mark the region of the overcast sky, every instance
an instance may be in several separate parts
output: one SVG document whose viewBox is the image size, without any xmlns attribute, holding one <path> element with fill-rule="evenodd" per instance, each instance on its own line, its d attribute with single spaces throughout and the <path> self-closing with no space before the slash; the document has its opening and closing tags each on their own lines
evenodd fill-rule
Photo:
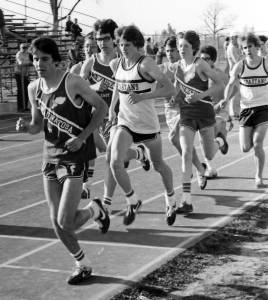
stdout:
<svg viewBox="0 0 268 300">
<path fill-rule="evenodd" d="M 98 18 L 112 18 L 120 25 L 128 25 L 132 23 L 136 25 L 146 34 L 160 33 L 162 29 L 167 28 L 168 22 L 178 31 L 182 31 L 191 29 L 203 32 L 203 13 L 212 1 L 210 0 L 118 0 L 82 0 L 75 10 Z M 221 12 L 225 15 L 222 19 L 226 20 L 231 17 L 234 21 L 232 30 L 241 31 L 246 27 L 251 29 L 253 26 L 256 32 L 268 35 L 268 0 L 256 0 L 252 1 L 238 0 L 219 0 L 218 2 L 226 8 Z M 50 13 L 49 4 L 49 0 L 0 0 L 0 5 L 6 14 L 10 14 L 9 10 L 24 14 L 25 10 L 24 5 L 38 9 L 44 12 L 40 12 L 27 8 L 26 13 L 30 16 L 46 21 L 51 22 L 51 15 L 43 13 Z M 79 22 L 83 24 L 90 25 L 94 23 L 95 19 L 77 13 L 73 13 L 72 17 L 77 17 Z M 75 0 L 63 0 L 62 7 L 71 8 Z M 84 33 L 90 32 L 90 28 L 82 25 Z M 67 10 L 62 9 L 61 13 L 65 15 Z"/>
</svg>

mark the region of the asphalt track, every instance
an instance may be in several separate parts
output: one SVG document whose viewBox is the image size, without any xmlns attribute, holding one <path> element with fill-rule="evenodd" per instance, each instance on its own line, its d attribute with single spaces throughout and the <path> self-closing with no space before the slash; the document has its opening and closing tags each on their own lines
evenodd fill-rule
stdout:
<svg viewBox="0 0 268 300">
<path fill-rule="evenodd" d="M 143 206 L 135 222 L 127 227 L 122 224 L 122 217 L 126 204 L 121 190 L 117 188 L 113 203 L 110 231 L 105 235 L 100 234 L 95 224 L 89 222 L 79 233 L 80 242 L 87 255 L 91 259 L 93 270 L 93 277 L 81 286 L 68 286 L 65 281 L 73 266 L 73 260 L 63 246 L 56 238 L 50 223 L 48 209 L 44 198 L 40 168 L 42 151 L 42 134 L 34 136 L 15 133 L 15 125 L 18 115 L 0 116 L 0 234 L 1 240 L 0 265 L 1 269 L 0 278 L 1 283 L 0 296 L 1 300 L 35 300 L 108 299 L 133 283 L 188 247 L 228 222 L 231 217 L 255 202 L 267 198 L 268 178 L 268 167 L 266 162 L 264 173 L 265 188 L 256 189 L 254 183 L 254 169 L 253 152 L 243 153 L 239 150 L 237 124 L 229 134 L 228 140 L 230 145 L 228 154 L 224 156 L 218 153 L 214 159 L 220 177 L 209 181 L 205 190 L 201 192 L 196 182 L 195 171 L 192 185 L 194 212 L 186 217 L 178 215 L 174 226 L 168 227 L 165 222 L 165 209 L 162 184 L 159 176 L 153 169 L 146 173 L 137 162 L 131 162 L 128 170 L 135 189 L 143 201 Z M 181 197 L 181 185 L 180 158 L 175 149 L 167 140 L 167 128 L 163 122 L 162 127 L 163 150 L 166 161 L 173 170 L 175 188 L 177 197 Z M 103 192 L 104 155 L 100 155 L 97 160 L 92 195 L 101 197 Z M 266 156 L 268 151 L 268 138 L 266 137 L 264 145 Z"/>
</svg>

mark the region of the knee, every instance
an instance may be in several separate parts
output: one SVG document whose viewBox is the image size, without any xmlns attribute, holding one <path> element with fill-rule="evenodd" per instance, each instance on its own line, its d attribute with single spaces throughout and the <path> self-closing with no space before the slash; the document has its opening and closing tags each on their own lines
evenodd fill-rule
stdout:
<svg viewBox="0 0 268 300">
<path fill-rule="evenodd" d="M 258 142 L 254 142 L 253 144 L 254 152 L 257 153 L 261 152 L 263 148 L 263 144 Z"/>
<path fill-rule="evenodd" d="M 153 168 L 156 172 L 161 173 L 161 171 L 163 168 L 164 161 L 152 161 Z"/>
<path fill-rule="evenodd" d="M 241 148 L 242 152 L 245 153 L 249 152 L 251 149 L 252 148 L 251 145 L 242 145 Z"/>
</svg>

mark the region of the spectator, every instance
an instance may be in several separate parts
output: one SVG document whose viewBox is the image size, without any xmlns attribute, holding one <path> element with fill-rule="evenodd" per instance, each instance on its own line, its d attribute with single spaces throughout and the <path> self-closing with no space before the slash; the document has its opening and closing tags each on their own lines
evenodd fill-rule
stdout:
<svg viewBox="0 0 268 300">
<path fill-rule="evenodd" d="M 71 27 L 74 23 L 71 21 L 71 17 L 69 14 L 67 17 L 67 20 L 65 24 L 65 30 L 67 33 L 71 33 Z"/>
<path fill-rule="evenodd" d="M 151 44 L 151 39 L 150 37 L 146 39 L 145 48 L 145 55 L 147 56 L 151 56 L 154 60 L 155 58 L 155 54 L 153 48 Z"/>
<path fill-rule="evenodd" d="M 7 46 L 6 36 L 8 35 L 13 37 L 21 41 L 26 42 L 26 39 L 20 36 L 20 35 L 8 30 L 5 24 L 4 14 L 2 9 L 0 7 L 0 45 L 3 44 L 5 46 Z"/>
<path fill-rule="evenodd" d="M 27 89 L 29 82 L 29 68 L 32 64 L 32 60 L 29 52 L 28 51 L 28 46 L 26 43 L 22 43 L 21 45 L 20 43 L 20 49 L 16 54 L 15 75 L 15 77 L 17 85 L 17 110 L 18 112 L 22 112 L 29 111 L 28 106 L 28 94 Z"/>
<path fill-rule="evenodd" d="M 71 31 L 73 40 L 76 41 L 77 37 L 80 36 L 81 36 L 81 34 L 82 30 L 78 24 L 78 21 L 76 17 L 74 20 L 74 22 L 71 26 Z"/>
<path fill-rule="evenodd" d="M 68 68 L 69 69 L 74 65 L 83 60 L 82 57 L 80 49 L 80 43 L 77 41 L 76 41 L 72 44 L 72 48 L 68 50 L 68 61 L 69 59 Z"/>
</svg>

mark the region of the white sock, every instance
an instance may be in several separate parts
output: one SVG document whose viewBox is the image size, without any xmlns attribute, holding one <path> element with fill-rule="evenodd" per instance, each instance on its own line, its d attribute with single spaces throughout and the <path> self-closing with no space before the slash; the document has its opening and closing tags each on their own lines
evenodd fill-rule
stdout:
<svg viewBox="0 0 268 300">
<path fill-rule="evenodd" d="M 190 203 L 192 203 L 191 198 L 191 193 L 183 193 L 182 196 L 182 203 L 192 204 Z"/>
<path fill-rule="evenodd" d="M 126 196 L 126 200 L 129 205 L 133 205 L 137 203 L 139 199 L 137 195 L 133 192 L 134 193 L 130 196 Z"/>
</svg>

